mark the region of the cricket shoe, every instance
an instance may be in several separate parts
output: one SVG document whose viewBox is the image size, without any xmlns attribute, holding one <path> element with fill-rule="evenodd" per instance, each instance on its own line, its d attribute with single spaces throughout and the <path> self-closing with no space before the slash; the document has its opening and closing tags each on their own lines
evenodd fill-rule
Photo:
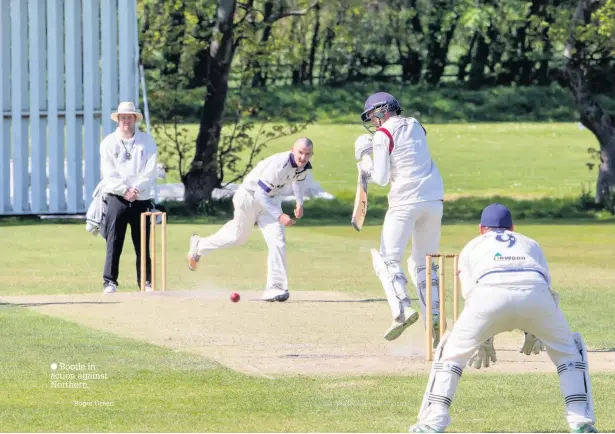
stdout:
<svg viewBox="0 0 615 434">
<path fill-rule="evenodd" d="M 593 424 L 584 424 L 578 428 L 570 431 L 572 433 L 599 433 Z"/>
<path fill-rule="evenodd" d="M 188 267 L 191 271 L 195 271 L 201 255 L 198 254 L 198 242 L 200 238 L 197 234 L 193 234 L 190 239 L 190 247 L 189 251 L 187 255 L 187 261 Z"/>
<path fill-rule="evenodd" d="M 153 292 L 154 290 L 150 282 L 148 281 L 146 281 L 145 288 L 145 292 Z"/>
<path fill-rule="evenodd" d="M 409 428 L 409 433 L 440 433 L 444 431 L 439 431 L 427 425 L 419 424 L 415 424 Z"/>
<path fill-rule="evenodd" d="M 394 320 L 391 326 L 387 331 L 384 336 L 385 339 L 391 341 L 397 339 L 403 332 L 407 328 L 418 320 L 419 316 L 418 312 L 408 306 L 404 310 L 398 319 Z"/>
<path fill-rule="evenodd" d="M 266 289 L 263 294 L 262 301 L 273 302 L 277 301 L 280 302 L 284 302 L 289 299 L 289 291 L 285 289 L 282 289 L 276 286 Z"/>
<path fill-rule="evenodd" d="M 104 286 L 104 290 L 103 293 L 106 294 L 110 294 L 115 293 L 117 289 L 117 285 L 111 282 L 105 282 Z"/>
</svg>

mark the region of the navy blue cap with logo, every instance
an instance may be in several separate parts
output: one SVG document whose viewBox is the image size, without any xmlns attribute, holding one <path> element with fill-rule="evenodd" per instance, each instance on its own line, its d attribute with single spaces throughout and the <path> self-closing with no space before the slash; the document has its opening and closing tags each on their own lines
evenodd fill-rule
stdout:
<svg viewBox="0 0 615 434">
<path fill-rule="evenodd" d="M 501 204 L 497 203 L 493 203 L 484 209 L 481 215 L 481 220 L 480 224 L 485 227 L 496 228 L 512 228 L 513 224 L 512 217 L 510 210 L 505 206 Z"/>
</svg>

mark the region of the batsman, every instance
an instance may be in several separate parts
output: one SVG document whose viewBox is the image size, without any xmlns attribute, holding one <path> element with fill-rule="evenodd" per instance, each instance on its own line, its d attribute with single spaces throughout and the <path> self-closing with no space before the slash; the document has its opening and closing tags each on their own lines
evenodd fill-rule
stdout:
<svg viewBox="0 0 615 434">
<path fill-rule="evenodd" d="M 433 318 L 434 348 L 439 343 L 439 320 L 438 275 L 435 269 L 427 277 L 425 255 L 437 252 L 440 244 L 444 192 L 442 178 L 430 154 L 427 144 L 426 131 L 417 119 L 401 117 L 402 108 L 399 103 L 390 93 L 378 92 L 367 98 L 361 119 L 367 130 L 375 133 L 361 135 L 355 142 L 355 158 L 368 181 L 383 186 L 390 184 L 388 199 L 389 207 L 384 220 L 379 250 L 372 249 L 373 268 L 382 284 L 392 313 L 393 323 L 383 337 L 389 341 L 399 337 L 406 328 L 418 320 L 419 314 L 412 307 L 406 289 L 407 279 L 400 264 L 405 250 L 412 237 L 412 250 L 408 263 L 408 271 L 417 291 L 423 317 L 430 313 Z M 433 283 L 433 306 L 425 307 L 426 278 L 431 278 Z"/>
</svg>

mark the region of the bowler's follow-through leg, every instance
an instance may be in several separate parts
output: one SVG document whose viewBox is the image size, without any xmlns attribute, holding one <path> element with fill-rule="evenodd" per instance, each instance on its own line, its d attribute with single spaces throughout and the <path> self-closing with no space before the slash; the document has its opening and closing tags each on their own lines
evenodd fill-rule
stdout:
<svg viewBox="0 0 615 434">
<path fill-rule="evenodd" d="M 192 235 L 189 242 L 189 249 L 186 257 L 188 267 L 191 271 L 195 271 L 201 256 L 206 255 L 216 250 L 242 245 L 248 240 L 257 218 L 256 213 L 253 206 L 254 198 L 242 188 L 239 188 L 233 197 L 234 215 L 233 219 L 224 224 L 220 229 L 211 235 L 206 237 L 201 237 L 195 234 Z"/>
</svg>

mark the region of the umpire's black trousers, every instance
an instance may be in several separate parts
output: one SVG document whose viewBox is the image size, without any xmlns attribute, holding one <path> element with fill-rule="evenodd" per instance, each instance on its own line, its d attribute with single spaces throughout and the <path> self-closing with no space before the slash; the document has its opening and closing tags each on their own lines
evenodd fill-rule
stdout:
<svg viewBox="0 0 615 434">
<path fill-rule="evenodd" d="M 105 226 L 106 248 L 106 257 L 103 278 L 105 283 L 111 282 L 118 286 L 119 268 L 119 264 L 128 225 L 130 225 L 132 242 L 136 253 L 137 286 L 139 286 L 140 278 L 140 261 L 141 257 L 140 244 L 141 240 L 140 219 L 140 214 L 153 209 L 153 202 L 150 200 L 136 201 L 130 202 L 119 196 L 109 194 L 106 199 L 107 203 L 106 222 Z M 149 247 L 150 232 L 150 227 L 148 218 L 146 228 L 146 243 L 147 247 L 146 274 L 146 281 L 151 282 L 150 245 Z"/>
</svg>

